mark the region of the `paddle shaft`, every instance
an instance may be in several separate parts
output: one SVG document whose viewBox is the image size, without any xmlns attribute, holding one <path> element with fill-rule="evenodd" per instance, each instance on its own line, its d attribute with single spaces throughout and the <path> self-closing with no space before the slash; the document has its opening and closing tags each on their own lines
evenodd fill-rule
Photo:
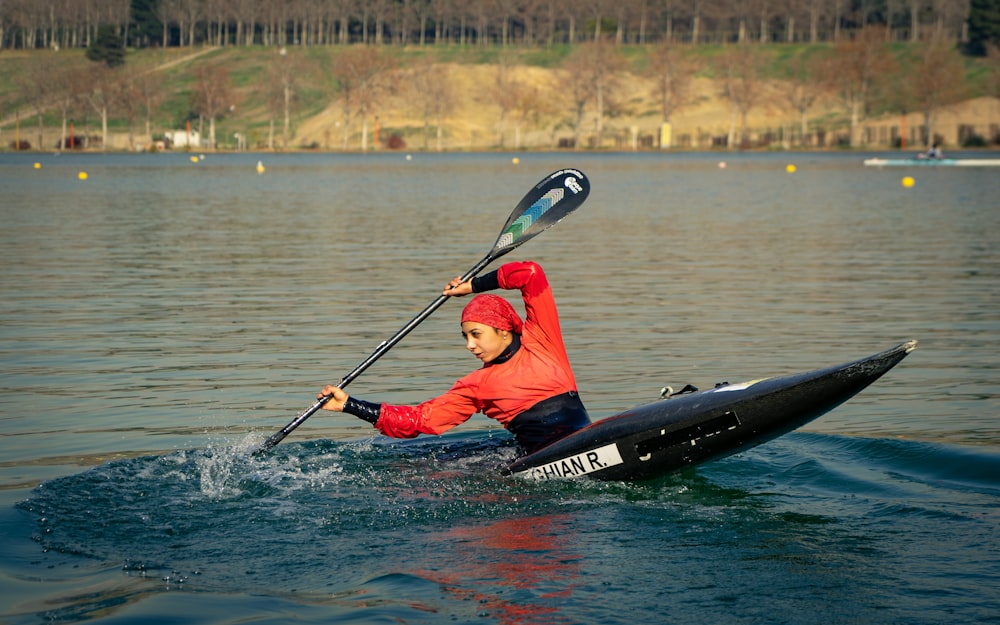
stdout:
<svg viewBox="0 0 1000 625">
<path fill-rule="evenodd" d="M 342 389 L 359 376 L 448 300 L 450 296 L 442 294 L 391 337 L 381 343 L 370 355 L 343 378 L 337 386 Z M 268 438 L 256 452 L 258 453 L 269 450 L 279 443 L 305 421 L 319 410 L 333 396 L 323 396 L 283 428 Z M 495 248 L 460 278 L 464 282 L 474 277 L 499 255 Z"/>
</svg>

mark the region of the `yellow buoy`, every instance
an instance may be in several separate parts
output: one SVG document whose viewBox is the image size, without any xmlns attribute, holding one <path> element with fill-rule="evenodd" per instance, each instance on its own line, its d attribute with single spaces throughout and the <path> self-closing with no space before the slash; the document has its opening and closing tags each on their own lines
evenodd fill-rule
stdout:
<svg viewBox="0 0 1000 625">
<path fill-rule="evenodd" d="M 512 160 L 512 164 L 516 165 L 520 162 L 518 157 L 513 157 Z"/>
<path fill-rule="evenodd" d="M 39 162 L 35 162 L 34 165 L 34 169 L 39 169 L 41 168 L 41 164 Z"/>
<path fill-rule="evenodd" d="M 82 171 L 78 173 L 78 179 L 81 180 L 86 180 L 88 179 L 88 175 L 86 172 Z"/>
<path fill-rule="evenodd" d="M 196 163 L 199 161 L 198 157 L 196 156 L 191 156 L 190 158 L 191 162 Z"/>
<path fill-rule="evenodd" d="M 915 182 L 914 178 L 910 177 L 911 176 L 907 176 L 902 179 L 902 184 L 904 187 L 909 188 L 914 186 Z"/>
<path fill-rule="evenodd" d="M 794 173 L 796 170 L 796 166 L 793 164 L 788 164 L 785 169 L 786 169 L 786 172 L 790 173 Z"/>
<path fill-rule="evenodd" d="M 258 174 L 263 174 L 265 171 L 265 167 L 262 162 L 263 161 L 258 161 L 257 165 L 256 166 L 256 170 Z"/>
</svg>

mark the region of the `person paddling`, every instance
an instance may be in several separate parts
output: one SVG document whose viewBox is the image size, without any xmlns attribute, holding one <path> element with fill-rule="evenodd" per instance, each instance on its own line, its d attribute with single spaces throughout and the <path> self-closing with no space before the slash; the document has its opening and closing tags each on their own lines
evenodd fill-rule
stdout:
<svg viewBox="0 0 1000 625">
<path fill-rule="evenodd" d="M 382 434 L 397 438 L 412 438 L 422 434 L 441 434 L 462 423 L 478 412 L 496 420 L 513 434 L 522 449 L 530 453 L 588 425 L 590 420 L 580 397 L 564 344 L 554 297 L 544 271 L 536 262 L 509 262 L 491 273 L 466 281 L 456 278 L 448 283 L 442 294 L 454 297 L 476 294 L 462 310 L 461 326 L 467 349 L 483 362 L 483 366 L 460 379 L 444 394 L 414 406 L 380 404 L 354 398 L 335 385 L 326 385 L 317 398 L 330 397 L 322 409 L 350 414 L 372 423 Z M 527 316 L 523 322 L 507 299 L 485 292 L 497 289 L 520 290 Z"/>
</svg>

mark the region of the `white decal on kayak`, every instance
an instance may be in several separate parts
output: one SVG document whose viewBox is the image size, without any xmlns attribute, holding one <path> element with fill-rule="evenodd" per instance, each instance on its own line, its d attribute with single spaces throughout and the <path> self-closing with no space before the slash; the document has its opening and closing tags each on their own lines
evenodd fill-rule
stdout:
<svg viewBox="0 0 1000 625">
<path fill-rule="evenodd" d="M 736 384 L 726 385 L 711 389 L 706 392 L 724 392 L 744 390 L 764 380 L 764 379 L 750 381 Z"/>
<path fill-rule="evenodd" d="M 515 475 L 541 480 L 576 477 L 624 463 L 616 444 L 611 444 L 602 447 L 519 472 Z"/>
</svg>

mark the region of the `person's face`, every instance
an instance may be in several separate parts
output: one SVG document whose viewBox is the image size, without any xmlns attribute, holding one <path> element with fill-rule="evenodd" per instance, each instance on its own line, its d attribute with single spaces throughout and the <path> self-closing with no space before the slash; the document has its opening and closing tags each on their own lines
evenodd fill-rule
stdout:
<svg viewBox="0 0 1000 625">
<path fill-rule="evenodd" d="M 468 350 L 484 363 L 489 363 L 502 353 L 511 342 L 510 332 L 498 330 L 482 323 L 468 321 L 461 324 L 462 332 Z"/>
</svg>

